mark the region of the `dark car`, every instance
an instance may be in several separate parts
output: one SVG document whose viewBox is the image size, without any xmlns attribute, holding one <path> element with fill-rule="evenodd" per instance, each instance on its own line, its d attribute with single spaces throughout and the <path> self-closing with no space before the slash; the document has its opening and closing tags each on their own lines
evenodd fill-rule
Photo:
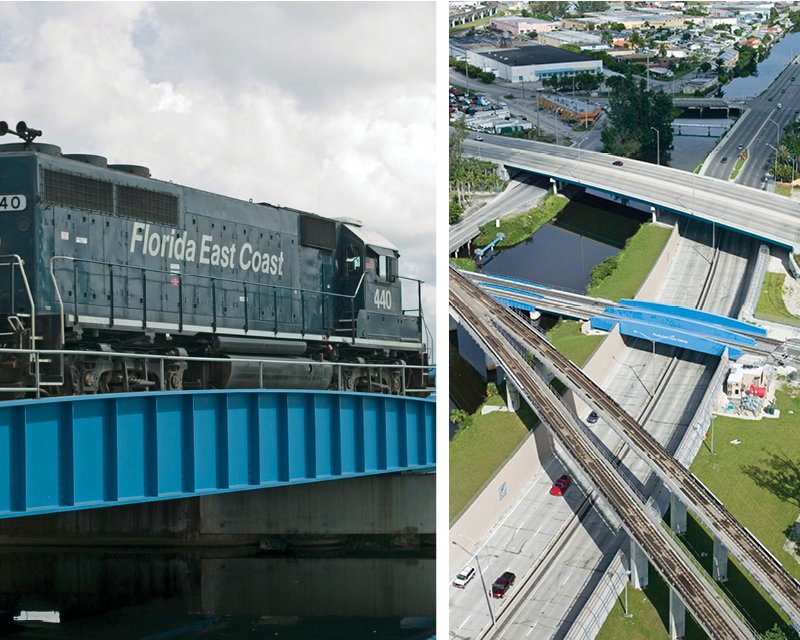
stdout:
<svg viewBox="0 0 800 640">
<path fill-rule="evenodd" d="M 623 162 L 618 160 L 619 161 L 614 161 L 612 164 L 615 166 L 623 166 Z"/>
<path fill-rule="evenodd" d="M 721 159 L 721 163 L 726 163 L 728 159 L 726 158 L 728 157 L 724 157 Z"/>
<path fill-rule="evenodd" d="M 782 88 L 781 93 L 785 93 L 786 91 L 787 90 L 783 89 Z"/>
<path fill-rule="evenodd" d="M 743 144 L 739 144 L 741 145 L 738 145 L 737 149 L 740 151 L 742 151 L 744 147 Z"/>
<path fill-rule="evenodd" d="M 502 598 L 506 592 L 513 584 L 515 580 L 515 574 L 507 571 L 502 574 L 492 585 L 492 596 L 495 598 Z"/>
<path fill-rule="evenodd" d="M 565 474 L 560 477 L 554 484 L 550 491 L 550 494 L 556 496 L 562 496 L 567 489 L 571 483 L 571 476 Z"/>
<path fill-rule="evenodd" d="M 589 415 L 587 419 L 587 423 L 593 424 L 597 422 L 598 420 L 598 414 L 594 411 L 592 411 Z"/>
<path fill-rule="evenodd" d="M 773 97 L 769 97 L 768 100 L 769 101 L 773 101 Z"/>
</svg>

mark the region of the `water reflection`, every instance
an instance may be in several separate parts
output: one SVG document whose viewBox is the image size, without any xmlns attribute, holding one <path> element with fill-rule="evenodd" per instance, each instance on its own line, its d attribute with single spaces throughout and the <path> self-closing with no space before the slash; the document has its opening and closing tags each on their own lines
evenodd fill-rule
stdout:
<svg viewBox="0 0 800 640">
<path fill-rule="evenodd" d="M 433 634 L 435 610 L 434 580 L 435 562 L 432 551 L 414 554 L 384 554 L 380 557 L 361 557 L 343 553 L 341 557 L 305 558 L 257 554 L 247 550 L 201 550 L 151 551 L 39 548 L 0 549 L 0 632 L 27 640 L 42 638 L 85 638 L 120 639 L 173 637 L 279 638 L 428 638 Z M 60 622 L 18 619 L 23 611 L 56 613 Z"/>
<path fill-rule="evenodd" d="M 758 64 L 756 75 L 743 78 L 737 78 L 722 88 L 725 98 L 743 99 L 755 97 L 768 88 L 775 79 L 793 60 L 800 51 L 800 33 L 790 33 L 783 37 L 778 43 L 773 46 L 767 59 Z"/>
<path fill-rule="evenodd" d="M 489 259 L 484 259 L 480 267 L 486 273 L 517 278 L 551 286 L 583 291 L 590 282 L 589 276 L 591 269 L 611 255 L 615 255 L 622 249 L 627 238 L 633 235 L 647 215 L 621 204 L 590 195 L 584 194 L 569 203 L 554 220 L 544 226 L 524 242 L 512 248 L 494 252 Z"/>
</svg>

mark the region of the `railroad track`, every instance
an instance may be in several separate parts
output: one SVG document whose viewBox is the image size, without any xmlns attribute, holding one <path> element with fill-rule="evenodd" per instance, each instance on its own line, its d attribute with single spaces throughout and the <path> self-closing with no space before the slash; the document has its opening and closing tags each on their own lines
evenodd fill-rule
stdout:
<svg viewBox="0 0 800 640">
<path fill-rule="evenodd" d="M 703 574 L 692 564 L 681 544 L 666 533 L 662 527 L 651 518 L 644 503 L 635 496 L 621 474 L 595 445 L 586 437 L 560 399 L 533 370 L 524 358 L 502 334 L 495 322 L 516 324 L 517 320 L 508 317 L 508 313 L 451 269 L 450 276 L 450 304 L 503 367 L 508 376 L 537 411 L 542 421 L 549 425 L 567 453 L 591 481 L 592 485 L 614 511 L 629 535 L 636 541 L 668 584 L 672 587 L 710 638 L 722 640 L 754 637 L 746 625 L 708 583 L 708 576 Z"/>
<path fill-rule="evenodd" d="M 680 498 L 718 538 L 794 622 L 800 624 L 800 585 L 758 540 L 730 514 L 711 492 L 680 464 L 642 427 L 579 368 L 563 356 L 548 342 L 526 324 L 507 312 L 503 306 L 488 297 L 451 270 L 451 290 L 457 281 L 462 290 L 473 291 L 472 299 L 483 299 L 483 303 L 506 328 L 550 368 L 558 373 L 560 379 L 600 414 L 617 433 L 658 475 L 668 488 Z"/>
</svg>

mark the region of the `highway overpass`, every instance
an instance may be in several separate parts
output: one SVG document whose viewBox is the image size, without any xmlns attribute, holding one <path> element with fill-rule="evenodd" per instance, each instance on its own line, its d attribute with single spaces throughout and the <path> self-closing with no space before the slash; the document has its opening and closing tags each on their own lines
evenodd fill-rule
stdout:
<svg viewBox="0 0 800 640">
<path fill-rule="evenodd" d="M 800 208 L 789 198 L 732 183 L 671 168 L 597 152 L 585 151 L 578 147 L 566 148 L 543 143 L 486 135 L 483 142 L 468 140 L 464 142 L 465 152 L 508 167 L 547 176 L 551 179 L 611 194 L 621 200 L 636 201 L 652 207 L 696 218 L 785 247 L 796 253 L 800 248 Z"/>
</svg>

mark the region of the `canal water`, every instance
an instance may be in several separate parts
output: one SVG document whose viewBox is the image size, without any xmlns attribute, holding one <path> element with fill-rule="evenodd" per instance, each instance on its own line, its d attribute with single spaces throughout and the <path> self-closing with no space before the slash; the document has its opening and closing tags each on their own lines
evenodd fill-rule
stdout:
<svg viewBox="0 0 800 640">
<path fill-rule="evenodd" d="M 488 274 L 507 276 L 550 286 L 584 292 L 589 284 L 591 269 L 609 256 L 616 255 L 623 249 L 627 239 L 636 233 L 642 223 L 649 219 L 649 213 L 607 199 L 584 193 L 570 202 L 557 216 L 525 241 L 509 249 L 493 250 L 479 263 L 479 270 Z M 486 381 L 492 378 L 487 371 L 484 353 L 475 341 L 459 326 L 457 333 L 458 358 L 451 352 L 450 365 L 451 387 L 456 380 L 460 390 L 452 400 L 463 410 L 473 413 L 482 401 Z M 558 319 L 544 315 L 540 324 L 545 329 L 551 327 Z"/>
<path fill-rule="evenodd" d="M 371 552 L 330 554 L 323 557 L 286 556 L 238 549 L 97 549 L 0 547 L 0 636 L 24 640 L 119 640 L 176 638 L 231 639 L 343 640 L 349 639 L 426 640 L 435 634 L 435 550 L 412 553 Z"/>
<path fill-rule="evenodd" d="M 775 79 L 800 53 L 800 33 L 789 33 L 773 46 L 767 59 L 758 64 L 756 74 L 748 77 L 735 79 L 723 88 L 725 98 L 746 99 L 757 96 L 769 87 Z"/>
</svg>

